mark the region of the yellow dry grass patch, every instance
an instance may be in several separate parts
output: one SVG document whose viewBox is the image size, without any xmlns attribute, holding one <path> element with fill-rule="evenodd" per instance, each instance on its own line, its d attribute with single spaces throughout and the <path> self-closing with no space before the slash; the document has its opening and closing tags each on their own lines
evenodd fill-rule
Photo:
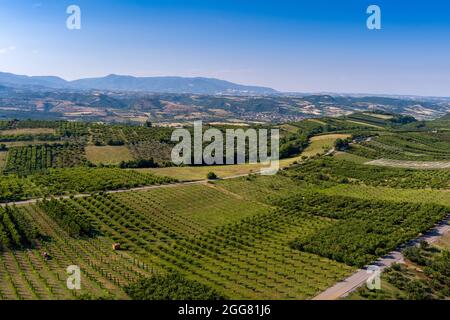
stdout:
<svg viewBox="0 0 450 320">
<path fill-rule="evenodd" d="M 370 161 L 371 159 L 363 157 L 353 154 L 345 152 L 336 152 L 334 155 L 335 158 L 339 160 L 342 160 L 349 161 L 361 164 L 363 164 Z"/>
<path fill-rule="evenodd" d="M 134 159 L 129 149 L 125 146 L 87 146 L 85 150 L 87 159 L 96 165 L 101 163 L 107 165 L 111 164 L 112 165 L 118 164 L 122 161 L 129 161 Z"/>
<path fill-rule="evenodd" d="M 2 152 L 4 151 L 0 152 L 0 169 L 1 171 L 4 167 L 6 162 L 7 152 Z"/>
<path fill-rule="evenodd" d="M 346 139 L 352 135 L 346 134 L 326 134 L 328 135 L 323 135 L 312 137 L 310 140 L 310 145 L 306 148 L 302 154 L 302 156 L 306 156 L 310 157 L 319 154 L 323 154 L 332 148 L 333 148 L 334 144 L 337 139 Z"/>
<path fill-rule="evenodd" d="M 212 166 L 190 167 L 175 167 L 161 168 L 139 169 L 135 170 L 146 172 L 151 172 L 161 176 L 166 176 L 174 178 L 183 181 L 201 180 L 205 180 L 209 172 L 214 172 L 219 178 L 223 178 L 247 174 L 251 172 L 257 172 L 262 167 L 261 164 L 243 164 L 239 165 L 234 165 Z"/>
<path fill-rule="evenodd" d="M 363 122 L 351 120 L 346 120 L 346 122 L 348 122 L 356 124 L 365 126 L 379 129 L 384 129 L 383 127 L 371 124 L 370 124 Z"/>
<path fill-rule="evenodd" d="M 56 133 L 55 129 L 49 128 L 22 128 L 18 129 L 4 130 L 0 131 L 0 135 L 16 136 L 18 135 L 29 134 L 33 135 L 42 134 L 54 134 Z"/>
<path fill-rule="evenodd" d="M 280 128 L 290 133 L 295 133 L 299 131 L 299 128 L 295 126 L 288 124 L 284 124 L 280 126 Z"/>
</svg>

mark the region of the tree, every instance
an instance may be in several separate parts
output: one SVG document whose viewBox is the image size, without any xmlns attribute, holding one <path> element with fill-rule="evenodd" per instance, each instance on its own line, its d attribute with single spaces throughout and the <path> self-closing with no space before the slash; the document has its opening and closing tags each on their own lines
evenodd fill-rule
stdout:
<svg viewBox="0 0 450 320">
<path fill-rule="evenodd" d="M 172 272 L 166 275 L 153 275 L 152 277 L 142 279 L 130 285 L 125 288 L 126 293 L 134 300 L 222 300 L 226 298 L 223 295 L 215 290 L 207 286 L 196 281 L 186 279 L 181 274 Z"/>
<path fill-rule="evenodd" d="M 335 142 L 335 146 L 336 150 L 340 151 L 344 151 L 348 149 L 349 145 L 349 144 L 348 140 L 338 139 Z"/>
<path fill-rule="evenodd" d="M 214 180 L 218 179 L 218 176 L 213 172 L 209 172 L 207 175 L 207 179 L 210 180 Z"/>
</svg>

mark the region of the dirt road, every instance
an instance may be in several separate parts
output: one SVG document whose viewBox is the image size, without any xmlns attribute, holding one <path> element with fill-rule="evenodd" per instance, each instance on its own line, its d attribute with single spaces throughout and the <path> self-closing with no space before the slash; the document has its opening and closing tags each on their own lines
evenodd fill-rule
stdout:
<svg viewBox="0 0 450 320">
<path fill-rule="evenodd" d="M 128 189 L 124 189 L 105 191 L 104 192 L 108 194 L 120 193 L 127 192 L 142 191 L 154 189 L 159 188 L 170 188 L 198 184 L 204 184 L 208 182 L 208 180 L 199 180 L 197 181 L 191 181 L 175 183 L 170 184 L 154 185 L 132 188 Z M 33 204 L 39 201 L 41 201 L 45 198 L 37 198 L 21 201 L 2 203 L 0 203 L 1 208 L 2 207 L 16 205 L 22 205 Z M 220 179 L 222 180 L 234 179 L 247 176 L 250 174 L 243 174 L 241 175 L 231 176 Z M 93 194 L 89 193 L 81 193 L 73 195 L 74 198 L 87 197 Z M 62 196 L 54 196 L 55 199 L 67 199 L 71 197 L 71 195 L 66 195 Z"/>
</svg>

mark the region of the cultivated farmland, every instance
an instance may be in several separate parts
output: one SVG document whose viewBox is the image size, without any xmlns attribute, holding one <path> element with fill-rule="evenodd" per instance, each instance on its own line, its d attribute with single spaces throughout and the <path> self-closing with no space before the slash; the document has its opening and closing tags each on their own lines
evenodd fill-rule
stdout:
<svg viewBox="0 0 450 320">
<path fill-rule="evenodd" d="M 283 169 L 275 176 L 258 176 L 260 165 L 174 167 L 165 162 L 170 148 L 170 129 L 91 123 L 39 121 L 20 121 L 0 122 L 3 130 L 35 130 L 36 134 L 24 133 L 14 138 L 4 136 L 8 144 L 3 146 L 4 168 L 0 183 L 0 299 L 117 299 L 167 297 L 191 297 L 195 293 L 203 297 L 222 297 L 228 299 L 309 299 L 351 275 L 356 269 L 418 236 L 449 215 L 450 172 L 446 168 L 425 170 L 367 165 L 366 161 L 390 154 L 401 162 L 414 149 L 423 151 L 423 161 L 445 161 L 446 134 L 408 130 L 405 140 L 399 136 L 404 124 L 412 120 L 403 116 L 365 113 L 339 118 L 326 118 L 292 123 L 284 125 L 280 153 L 287 157 L 279 161 Z M 82 290 L 69 290 L 66 285 L 67 266 L 79 265 L 82 276 Z M 210 171 L 224 179 L 205 181 Z M 182 180 L 199 180 L 192 183 L 179 183 L 175 178 Z M 333 156 L 324 154 L 334 148 L 338 150 Z M 44 137 L 53 141 L 50 145 L 43 142 Z M 380 143 L 388 147 L 377 149 Z"/>
</svg>

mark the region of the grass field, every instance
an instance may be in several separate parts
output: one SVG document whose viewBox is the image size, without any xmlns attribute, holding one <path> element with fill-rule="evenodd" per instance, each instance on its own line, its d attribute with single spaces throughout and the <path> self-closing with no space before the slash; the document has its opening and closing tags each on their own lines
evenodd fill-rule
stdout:
<svg viewBox="0 0 450 320">
<path fill-rule="evenodd" d="M 317 123 L 321 125 L 326 125 L 326 122 L 322 121 L 318 119 L 307 119 L 306 121 Z"/>
<path fill-rule="evenodd" d="M 294 133 L 298 132 L 299 128 L 295 126 L 288 124 L 284 124 L 280 126 L 280 128 L 290 133 Z"/>
<path fill-rule="evenodd" d="M 27 134 L 27 135 L 48 134 L 55 134 L 57 130 L 50 128 L 21 128 L 17 129 L 5 130 L 0 131 L 0 135 L 11 136 L 23 135 Z"/>
<path fill-rule="evenodd" d="M 114 165 L 118 164 L 122 161 L 129 161 L 134 159 L 129 149 L 125 146 L 87 146 L 85 149 L 87 159 L 96 165 L 101 163 L 106 165 L 110 165 L 110 164 Z"/>
<path fill-rule="evenodd" d="M 336 152 L 334 155 L 335 158 L 339 160 L 351 161 L 352 162 L 360 164 L 363 164 L 367 162 L 371 161 L 371 159 L 360 156 L 353 154 L 345 152 Z"/>
<path fill-rule="evenodd" d="M 323 154 L 334 146 L 334 142 L 338 139 L 345 139 L 351 136 L 347 134 L 326 134 L 328 135 L 323 135 L 312 137 L 310 140 L 310 145 L 303 151 L 302 155 L 310 157 L 319 154 Z"/>
</svg>

